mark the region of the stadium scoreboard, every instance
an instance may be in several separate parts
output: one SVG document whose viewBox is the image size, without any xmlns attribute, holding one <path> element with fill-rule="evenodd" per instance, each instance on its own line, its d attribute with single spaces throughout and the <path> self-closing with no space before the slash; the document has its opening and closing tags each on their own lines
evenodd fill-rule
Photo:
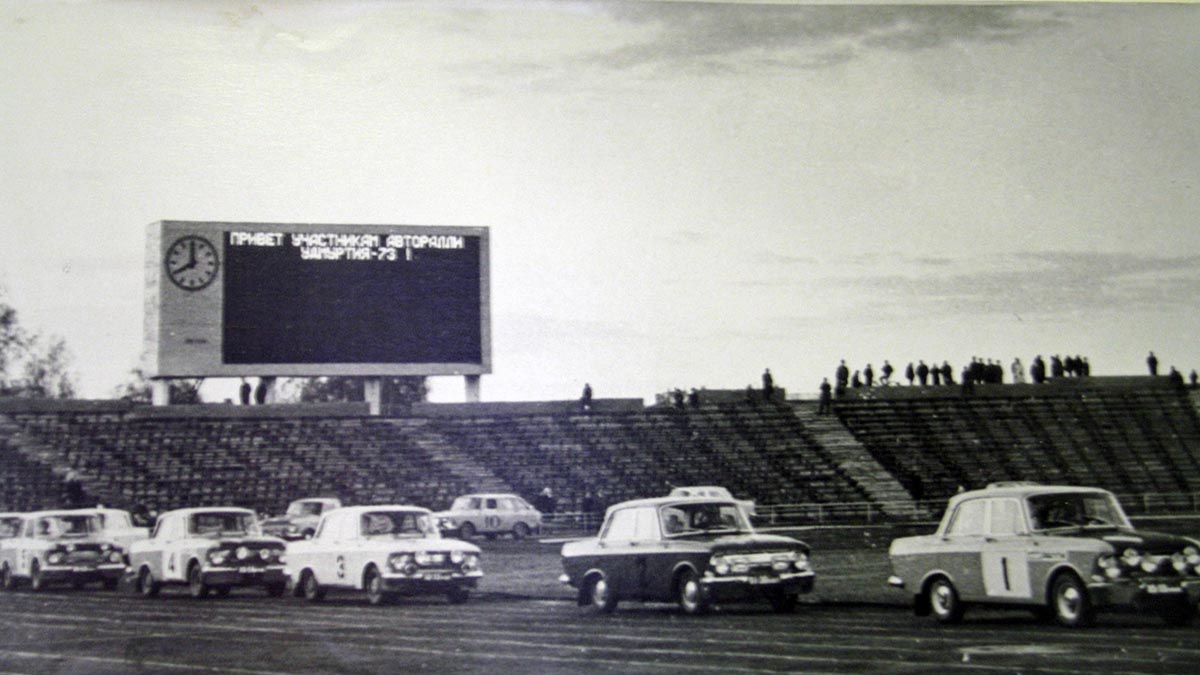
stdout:
<svg viewBox="0 0 1200 675">
<path fill-rule="evenodd" d="M 150 225 L 147 236 L 145 338 L 148 376 L 160 378 L 218 376 L 320 376 L 477 375 L 491 372 L 489 304 L 488 228 L 392 225 L 340 225 L 159 221 Z"/>
</svg>

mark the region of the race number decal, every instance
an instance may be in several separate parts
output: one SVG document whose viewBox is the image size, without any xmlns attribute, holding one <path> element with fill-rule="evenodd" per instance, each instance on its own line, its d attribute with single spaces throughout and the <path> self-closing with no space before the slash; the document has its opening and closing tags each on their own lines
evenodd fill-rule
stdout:
<svg viewBox="0 0 1200 675">
<path fill-rule="evenodd" d="M 494 516 L 490 515 L 485 517 L 485 526 L 490 529 L 496 529 L 500 527 L 501 521 L 499 516 Z"/>
<path fill-rule="evenodd" d="M 339 555 L 336 559 L 336 576 L 340 579 L 345 577 L 345 561 L 344 556 Z"/>
</svg>

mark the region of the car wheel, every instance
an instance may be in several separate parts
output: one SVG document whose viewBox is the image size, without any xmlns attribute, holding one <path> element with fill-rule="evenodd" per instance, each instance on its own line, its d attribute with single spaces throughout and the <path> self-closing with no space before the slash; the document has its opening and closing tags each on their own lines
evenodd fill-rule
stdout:
<svg viewBox="0 0 1200 675">
<path fill-rule="evenodd" d="M 474 537 L 476 533 L 476 530 L 473 524 L 469 522 L 464 522 L 460 528 L 460 538 L 465 539 L 470 539 Z"/>
<path fill-rule="evenodd" d="M 1051 599 L 1055 620 L 1061 625 L 1068 627 L 1079 627 L 1088 625 L 1094 620 L 1094 613 L 1089 595 L 1086 588 L 1080 580 L 1073 574 L 1063 574 L 1054 581 Z"/>
<path fill-rule="evenodd" d="M 693 570 L 685 570 L 680 576 L 677 582 L 676 589 L 677 601 L 680 608 L 685 614 L 696 615 L 705 613 L 708 608 L 708 602 L 698 576 Z"/>
<path fill-rule="evenodd" d="M 16 583 L 10 569 L 6 562 L 0 570 L 0 588 L 6 591 L 10 591 L 15 589 Z"/>
<path fill-rule="evenodd" d="M 944 578 L 938 578 L 929 586 L 928 597 L 931 612 L 937 621 L 941 623 L 957 623 L 963 618 L 964 608 L 952 583 Z"/>
<path fill-rule="evenodd" d="M 203 599 L 209 594 L 210 588 L 203 580 L 201 569 L 199 564 L 195 564 L 189 569 L 188 582 L 189 593 L 192 598 L 197 599 Z"/>
<path fill-rule="evenodd" d="M 604 613 L 611 613 L 616 609 L 618 602 L 607 581 L 602 577 L 597 576 L 590 583 L 588 587 L 588 595 L 590 600 L 590 604 L 598 611 Z"/>
<path fill-rule="evenodd" d="M 524 522 L 519 522 L 514 525 L 512 533 L 514 540 L 521 540 L 527 538 L 531 532 L 529 528 Z"/>
<path fill-rule="evenodd" d="M 46 587 L 46 583 L 42 576 L 38 562 L 35 560 L 31 562 L 30 581 L 30 589 L 35 592 L 44 590 Z"/>
<path fill-rule="evenodd" d="M 1181 627 L 1191 625 L 1194 621 L 1197 614 L 1197 606 L 1192 604 L 1185 600 L 1181 600 L 1165 607 L 1160 610 L 1159 614 L 1163 621 L 1168 625 Z"/>
<path fill-rule="evenodd" d="M 104 589 L 110 591 L 115 591 L 119 589 L 120 578 L 105 578 L 102 583 Z"/>
<path fill-rule="evenodd" d="M 464 586 L 453 586 L 447 593 L 447 597 L 450 604 L 463 604 L 468 601 L 470 594 L 470 589 Z"/>
<path fill-rule="evenodd" d="M 160 584 L 153 579 L 153 576 L 149 568 L 142 568 L 137 578 L 136 587 L 137 592 L 144 597 L 152 597 L 157 596 L 161 588 Z"/>
<path fill-rule="evenodd" d="M 795 611 L 798 603 L 798 595 L 780 590 L 769 593 L 768 598 L 772 608 L 777 613 L 791 613 Z"/>
<path fill-rule="evenodd" d="M 382 575 L 373 567 L 368 570 L 365 584 L 369 603 L 374 606 L 386 604 L 391 600 L 391 595 L 384 590 L 384 583 Z"/>
<path fill-rule="evenodd" d="M 303 597 L 308 601 L 314 603 L 323 600 L 325 596 L 325 591 L 318 583 L 314 574 L 310 571 L 306 570 L 302 580 Z"/>
</svg>

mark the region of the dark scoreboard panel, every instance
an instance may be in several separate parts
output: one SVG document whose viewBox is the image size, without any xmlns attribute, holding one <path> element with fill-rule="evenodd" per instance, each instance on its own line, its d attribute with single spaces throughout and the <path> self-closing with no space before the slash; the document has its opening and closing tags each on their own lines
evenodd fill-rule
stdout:
<svg viewBox="0 0 1200 675">
<path fill-rule="evenodd" d="M 480 241 L 478 237 L 446 236 L 429 238 L 418 247 L 404 246 L 404 239 L 382 233 L 314 237 L 302 234 L 248 237 L 229 231 L 224 244 L 223 362 L 233 364 L 264 363 L 371 363 L 480 362 L 482 358 L 480 275 Z"/>
<path fill-rule="evenodd" d="M 253 375 L 342 375 L 477 374 L 490 372 L 488 272 L 488 233 L 486 228 L 422 226 L 370 226 L 164 221 L 152 225 L 148 248 L 147 350 L 153 375 L 168 376 Z"/>
</svg>

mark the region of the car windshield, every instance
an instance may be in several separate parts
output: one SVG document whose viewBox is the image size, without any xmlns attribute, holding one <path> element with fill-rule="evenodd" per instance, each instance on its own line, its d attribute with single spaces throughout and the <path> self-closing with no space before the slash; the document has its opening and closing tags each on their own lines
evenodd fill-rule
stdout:
<svg viewBox="0 0 1200 675">
<path fill-rule="evenodd" d="M 457 511 L 480 510 L 480 498 L 464 497 L 456 498 L 451 507 L 451 511 Z"/>
<path fill-rule="evenodd" d="M 4 518 L 0 518 L 0 539 L 4 539 L 16 537 L 20 531 L 21 519 L 13 517 L 8 517 Z"/>
<path fill-rule="evenodd" d="M 1096 492 L 1039 494 L 1028 498 L 1029 510 L 1032 520 L 1032 526 L 1035 531 L 1062 528 L 1095 527 L 1111 527 L 1132 528 L 1128 520 L 1114 497 L 1110 493 Z"/>
<path fill-rule="evenodd" d="M 693 536 L 711 533 L 748 532 L 752 530 L 739 506 L 731 503 L 691 503 L 666 505 L 659 510 L 663 531 L 668 536 Z"/>
<path fill-rule="evenodd" d="M 401 511 L 380 511 L 364 513 L 361 517 L 361 531 L 363 536 L 369 538 L 436 538 L 440 537 L 438 530 L 433 524 L 431 518 L 423 512 Z"/>
<path fill-rule="evenodd" d="M 77 537 L 84 537 L 99 530 L 99 526 L 97 518 L 91 515 L 64 515 L 43 517 L 38 520 L 35 531 L 37 537 L 42 538 Z"/>
<path fill-rule="evenodd" d="M 322 512 L 324 506 L 322 502 L 299 502 L 291 505 L 286 513 L 290 516 L 319 516 Z"/>
<path fill-rule="evenodd" d="M 241 535 L 259 535 L 259 528 L 252 514 L 240 512 L 206 512 L 193 514 L 189 521 L 189 532 L 201 536 Z"/>
<path fill-rule="evenodd" d="M 132 527 L 130 516 L 126 513 L 122 511 L 104 511 L 97 514 L 102 529 L 108 530 L 127 529 Z"/>
</svg>

